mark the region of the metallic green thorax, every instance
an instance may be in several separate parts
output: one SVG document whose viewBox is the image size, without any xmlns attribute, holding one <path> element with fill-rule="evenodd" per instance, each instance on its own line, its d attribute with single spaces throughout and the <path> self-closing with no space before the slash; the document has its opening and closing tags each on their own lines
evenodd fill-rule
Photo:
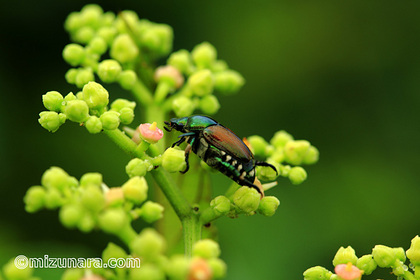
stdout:
<svg viewBox="0 0 420 280">
<path fill-rule="evenodd" d="M 175 119 L 164 123 L 169 127 L 164 127 L 168 131 L 174 129 L 183 133 L 179 137 L 180 139 L 171 146 L 179 145 L 184 142 L 188 143 L 185 152 L 185 158 L 187 166 L 186 170 L 181 173 L 187 172 L 189 168 L 188 161 L 188 157 L 191 150 L 210 166 L 218 170 L 239 184 L 254 188 L 261 192 L 259 188 L 254 184 L 255 176 L 255 167 L 259 165 L 262 166 L 268 166 L 272 168 L 277 172 L 274 166 L 265 162 L 256 161 L 252 153 L 243 141 L 230 130 L 209 117 L 198 115 Z"/>
</svg>

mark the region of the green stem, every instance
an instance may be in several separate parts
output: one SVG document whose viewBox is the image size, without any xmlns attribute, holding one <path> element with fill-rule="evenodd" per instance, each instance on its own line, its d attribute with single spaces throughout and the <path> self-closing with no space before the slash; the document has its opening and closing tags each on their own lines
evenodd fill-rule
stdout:
<svg viewBox="0 0 420 280">
<path fill-rule="evenodd" d="M 155 103 L 157 104 L 161 104 L 169 93 L 171 89 L 171 85 L 167 82 L 166 81 L 162 81 L 158 83 L 155 93 Z"/>
<path fill-rule="evenodd" d="M 104 133 L 121 149 L 132 157 L 137 156 L 136 152 L 137 144 L 130 139 L 125 133 L 118 129 L 113 129 L 115 130 L 104 130 Z"/>
<path fill-rule="evenodd" d="M 212 207 L 209 207 L 205 209 L 200 216 L 200 223 L 201 225 L 205 225 L 222 216 L 224 215 L 220 213 L 216 213 Z"/>
<path fill-rule="evenodd" d="M 137 235 L 137 234 L 133 228 L 132 227 L 130 223 L 127 223 L 125 227 L 120 231 L 118 233 L 118 237 L 128 246 L 129 246 Z"/>
<path fill-rule="evenodd" d="M 138 78 L 136 82 L 131 90 L 133 94 L 137 101 L 143 105 L 145 108 L 153 102 L 153 98 L 151 93 L 149 90 L 139 78 Z"/>
<path fill-rule="evenodd" d="M 187 217 L 182 220 L 183 233 L 184 237 L 185 255 L 185 256 L 189 258 L 192 257 L 192 250 L 194 243 L 200 240 L 201 238 L 201 232 L 202 226 L 200 222 L 199 221 L 198 217 L 195 213 L 191 213 L 193 214 Z"/>
<path fill-rule="evenodd" d="M 191 207 L 179 188 L 175 184 L 172 179 L 166 171 L 161 168 L 156 169 L 152 170 L 151 174 L 155 180 L 161 188 L 167 198 L 170 202 L 181 221 L 184 217 L 189 216 L 192 211 Z M 113 130 L 106 130 L 104 131 L 111 139 L 113 141 L 123 150 L 130 155 L 141 158 L 144 156 L 144 153 L 137 149 L 137 145 L 127 136 L 119 129 Z M 154 148 L 152 151 L 156 152 Z"/>
<path fill-rule="evenodd" d="M 139 154 L 144 154 L 146 150 L 150 147 L 150 144 L 143 140 L 138 144 L 138 145 L 136 149 L 136 154 L 141 155 Z"/>
</svg>

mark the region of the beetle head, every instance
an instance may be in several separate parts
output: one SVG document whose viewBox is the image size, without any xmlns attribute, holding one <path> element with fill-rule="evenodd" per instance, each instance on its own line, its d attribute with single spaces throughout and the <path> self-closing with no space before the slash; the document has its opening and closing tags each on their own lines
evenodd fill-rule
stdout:
<svg viewBox="0 0 420 280">
<path fill-rule="evenodd" d="M 164 122 L 167 127 L 165 125 L 164 129 L 169 132 L 173 130 L 171 129 L 174 129 L 178 131 L 184 132 L 184 128 L 187 122 L 188 118 L 189 117 L 186 117 L 182 118 L 173 118 L 169 121 L 166 121 Z"/>
</svg>

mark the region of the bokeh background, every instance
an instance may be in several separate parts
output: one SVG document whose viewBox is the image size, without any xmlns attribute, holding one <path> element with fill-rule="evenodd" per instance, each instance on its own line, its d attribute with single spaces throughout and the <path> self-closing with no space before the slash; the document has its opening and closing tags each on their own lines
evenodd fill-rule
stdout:
<svg viewBox="0 0 420 280">
<path fill-rule="evenodd" d="M 220 98 L 222 108 L 215 117 L 242 137 L 258 133 L 268 139 L 279 129 L 284 129 L 299 139 L 307 139 L 320 150 L 320 162 L 307 168 L 308 180 L 300 186 L 293 186 L 284 178 L 270 194 L 277 196 L 282 202 L 275 216 L 269 219 L 258 215 L 234 220 L 223 218 L 217 221 L 223 258 L 228 264 L 228 279 L 302 279 L 303 270 L 319 264 L 332 270 L 332 259 L 338 247 L 352 245 L 359 256 L 369 253 L 375 244 L 409 247 L 411 238 L 420 233 L 419 111 L 420 97 L 420 30 L 420 1 L 333 1 L 257 1 L 138 1 L 97 1 L 107 11 L 134 10 L 143 18 L 172 25 L 175 33 L 174 50 L 185 48 L 189 50 L 202 41 L 208 41 L 217 47 L 219 57 L 244 75 L 247 81 L 240 94 Z M 118 186 L 127 179 L 123 169 L 129 159 L 104 136 L 93 136 L 73 124 L 66 124 L 54 134 L 49 133 L 37 123 L 38 114 L 43 108 L 40 96 L 51 89 L 65 93 L 75 89 L 64 81 L 64 74 L 68 67 L 61 57 L 62 48 L 70 41 L 62 26 L 66 16 L 89 2 L 78 0 L 43 0 L 35 1 L 16 0 L 3 3 L 0 12 L 0 234 L 0 266 L 21 253 L 34 258 L 46 254 L 57 257 L 97 257 L 111 238 L 100 232 L 84 234 L 76 230 L 69 231 L 61 226 L 54 211 L 45 211 L 35 214 L 25 213 L 22 199 L 28 187 L 40 183 L 41 174 L 52 165 L 59 166 L 78 178 L 86 172 L 95 171 L 102 172 L 109 186 Z M 62 272 L 57 269 L 43 269 L 35 273 L 45 279 L 56 279 Z M 364 279 L 396 279 L 386 271 Z M 228 184 L 224 177 L 215 175 L 213 180 Z M 108 87 L 118 97 L 118 87 Z"/>
</svg>

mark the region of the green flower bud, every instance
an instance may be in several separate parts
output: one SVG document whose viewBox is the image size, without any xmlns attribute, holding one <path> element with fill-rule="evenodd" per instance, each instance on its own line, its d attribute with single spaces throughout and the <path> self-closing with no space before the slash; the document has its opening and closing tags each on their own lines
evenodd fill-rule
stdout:
<svg viewBox="0 0 420 280">
<path fill-rule="evenodd" d="M 229 68 L 227 62 L 223 60 L 217 60 L 212 64 L 211 68 L 210 68 L 213 73 L 218 73 L 227 70 Z M 233 72 L 236 72 L 232 70 L 230 70 Z M 217 79 L 216 76 L 215 78 Z M 217 84 L 217 81 L 216 82 Z"/>
<path fill-rule="evenodd" d="M 120 123 L 120 117 L 119 119 L 120 114 L 118 112 L 112 111 L 108 111 L 104 113 L 100 116 L 101 123 L 102 121 L 102 126 L 104 129 L 111 130 L 117 129 Z"/>
<path fill-rule="evenodd" d="M 119 117 L 122 124 L 129 124 L 133 122 L 134 118 L 134 113 L 133 109 L 129 108 L 124 108 L 119 111 L 120 114 Z"/>
<path fill-rule="evenodd" d="M 61 108 L 64 99 L 63 97 L 59 92 L 55 91 L 50 91 L 48 92 L 42 96 L 43 103 L 45 107 L 46 108 L 51 111 L 54 111 L 59 112 Z"/>
<path fill-rule="evenodd" d="M 376 269 L 377 265 L 373 258 L 373 257 L 370 253 L 369 255 L 365 255 L 361 257 L 357 260 L 356 266 L 360 269 L 364 271 L 364 275 L 369 275 Z"/>
<path fill-rule="evenodd" d="M 167 264 L 165 268 L 166 273 L 167 273 L 170 278 L 171 279 L 178 280 L 182 280 L 187 279 L 187 277 L 189 270 L 189 262 L 187 258 L 185 256 L 181 255 L 173 255 Z"/>
<path fill-rule="evenodd" d="M 227 267 L 226 263 L 222 260 L 217 258 L 213 258 L 208 260 L 208 264 L 212 270 L 214 279 L 218 279 L 223 278 L 226 276 Z"/>
<path fill-rule="evenodd" d="M 173 33 L 172 29 L 169 25 L 163 24 L 152 24 L 149 28 L 145 29 L 141 39 L 142 45 L 159 56 L 168 55 L 172 48 Z"/>
<path fill-rule="evenodd" d="M 45 189 L 41 186 L 31 186 L 33 187 L 29 188 L 24 197 L 25 209 L 27 212 L 32 213 L 37 211 L 44 207 L 45 203 L 45 198 L 46 194 Z"/>
<path fill-rule="evenodd" d="M 81 27 L 84 23 L 81 16 L 79 12 L 71 12 L 67 17 L 64 24 L 65 30 L 69 32 L 69 33 L 73 33 L 74 32 Z"/>
<path fill-rule="evenodd" d="M 288 142 L 294 140 L 293 136 L 283 130 L 279 130 L 281 131 L 276 132 L 270 141 L 271 145 L 275 146 L 277 148 L 283 148 L 286 144 Z"/>
<path fill-rule="evenodd" d="M 300 184 L 304 181 L 306 180 L 307 176 L 306 170 L 299 166 L 295 166 L 297 167 L 292 167 L 288 173 L 288 177 L 292 184 L 296 185 Z"/>
<path fill-rule="evenodd" d="M 81 218 L 78 223 L 77 226 L 79 230 L 86 233 L 92 231 L 95 227 L 96 223 L 94 218 L 93 218 L 92 214 L 88 213 L 85 213 Z"/>
<path fill-rule="evenodd" d="M 146 160 L 142 160 L 138 158 L 133 158 L 135 159 L 130 160 L 128 164 L 126 166 L 126 172 L 130 178 L 135 176 L 139 176 L 142 177 L 146 175 L 147 171 L 149 171 L 153 169 L 153 165 L 148 161 Z"/>
<path fill-rule="evenodd" d="M 81 202 L 85 208 L 86 207 L 89 210 L 95 212 L 99 212 L 104 207 L 105 203 L 104 195 L 103 194 L 99 187 L 93 185 L 89 185 L 84 188 L 82 193 L 81 194 Z"/>
<path fill-rule="evenodd" d="M 315 266 L 306 270 L 303 274 L 304 278 L 304 280 L 330 280 L 330 277 L 334 274 L 323 267 L 319 266 Z"/>
<path fill-rule="evenodd" d="M 150 201 L 146 201 L 141 208 L 141 216 L 146 222 L 151 223 L 156 221 L 162 218 L 163 216 L 164 207 L 158 203 Z"/>
<path fill-rule="evenodd" d="M 212 95 L 207 95 L 200 99 L 200 108 L 205 114 L 212 115 L 218 112 L 219 108 L 220 108 L 220 104 L 216 96 Z"/>
<path fill-rule="evenodd" d="M 100 37 L 101 36 L 96 36 L 90 41 L 87 47 L 87 48 L 89 51 L 90 52 L 99 55 L 101 55 L 105 53 L 107 49 L 107 43 L 104 38 Z"/>
<path fill-rule="evenodd" d="M 73 268 L 69 268 L 65 270 L 61 278 L 61 280 L 79 280 L 83 278 L 83 269 Z"/>
<path fill-rule="evenodd" d="M 210 205 L 216 213 L 216 214 L 220 215 L 224 215 L 228 213 L 229 212 L 231 207 L 231 203 L 229 199 L 225 196 L 217 196 L 217 197 L 212 200 L 211 199 Z"/>
<path fill-rule="evenodd" d="M 94 38 L 95 34 L 95 30 L 91 27 L 87 26 L 84 26 L 80 28 L 72 34 L 72 40 L 79 43 L 83 44 L 87 44 Z"/>
<path fill-rule="evenodd" d="M 191 53 L 192 58 L 194 62 L 197 67 L 202 68 L 210 68 L 216 59 L 217 55 L 217 52 L 214 46 L 207 42 L 204 42 L 200 44 L 196 46 L 195 46 Z"/>
<path fill-rule="evenodd" d="M 136 104 L 134 101 L 130 101 L 125 99 L 119 98 L 120 99 L 116 99 L 111 105 L 111 110 L 115 110 L 115 111 L 119 112 L 124 108 L 128 108 L 134 110 L 136 106 Z"/>
<path fill-rule="evenodd" d="M 313 164 L 317 162 L 319 158 L 319 152 L 317 148 L 313 146 L 310 146 L 306 154 L 303 158 L 302 162 L 305 164 Z"/>
<path fill-rule="evenodd" d="M 90 109 L 95 109 L 99 110 L 102 109 L 108 105 L 109 101 L 109 96 L 108 92 L 101 84 L 94 82 L 88 82 L 83 88 L 83 90 L 82 99 L 86 102 Z"/>
<path fill-rule="evenodd" d="M 71 92 L 67 94 L 64 98 L 64 100 L 66 103 L 73 100 L 77 100 L 77 97 Z"/>
<path fill-rule="evenodd" d="M 184 151 L 177 148 L 170 148 L 166 149 L 162 156 L 162 166 L 166 171 L 171 172 L 178 172 L 184 170 L 185 170 L 186 166 L 185 159 L 185 153 Z"/>
<path fill-rule="evenodd" d="M 117 234 L 126 226 L 128 222 L 128 218 L 126 212 L 121 208 L 111 208 L 102 212 L 99 216 L 98 223 L 99 221 L 99 226 L 104 232 L 112 234 Z"/>
<path fill-rule="evenodd" d="M 214 85 L 214 82 L 212 74 L 210 70 L 206 69 L 202 69 L 194 73 L 189 77 L 188 81 L 188 85 L 189 87 L 195 95 L 200 96 L 204 96 L 212 93 Z"/>
<path fill-rule="evenodd" d="M 65 107 L 65 113 L 68 119 L 74 122 L 82 123 L 83 122 L 88 120 L 89 116 L 89 108 L 85 101 L 81 100 L 74 100 L 67 102 L 67 103 Z"/>
<path fill-rule="evenodd" d="M 81 177 L 80 182 L 80 186 L 83 187 L 87 187 L 91 185 L 99 187 L 101 186 L 103 181 L 102 174 L 93 172 L 91 173 L 86 173 Z"/>
<path fill-rule="evenodd" d="M 117 34 L 117 29 L 113 26 L 104 26 L 100 28 L 99 28 L 97 32 L 97 36 L 101 37 L 105 41 L 108 46 L 111 46 L 114 39 Z"/>
<path fill-rule="evenodd" d="M 268 144 L 263 137 L 256 135 L 252 135 L 254 136 L 247 137 L 247 139 L 251 147 L 251 149 L 254 155 L 264 157 L 266 156 L 266 148 L 267 148 L 269 144 Z"/>
<path fill-rule="evenodd" d="M 80 68 L 82 69 L 78 69 L 77 72 L 75 79 L 75 83 L 77 87 L 81 88 L 88 83 L 95 80 L 93 72 L 90 68 Z"/>
<path fill-rule="evenodd" d="M 81 17 L 85 25 L 88 25 L 94 27 L 92 28 L 97 28 L 101 23 L 101 17 L 103 13 L 102 9 L 99 5 L 95 4 L 87 4 L 81 9 L 80 14 Z"/>
<path fill-rule="evenodd" d="M 104 262 L 108 262 L 111 258 L 119 259 L 117 258 L 127 258 L 127 254 L 124 249 L 117 245 L 111 242 L 110 242 L 104 250 L 102 254 L 102 258 Z"/>
<path fill-rule="evenodd" d="M 276 180 L 280 173 L 279 172 L 280 168 L 280 164 L 277 163 L 270 160 L 266 161 L 271 164 L 276 168 L 277 172 L 270 167 L 266 166 L 258 166 L 257 169 L 257 175 L 258 179 L 265 181 L 271 181 Z"/>
<path fill-rule="evenodd" d="M 18 261 L 18 265 L 28 265 L 24 268 L 18 268 L 15 264 L 15 259 L 11 259 L 8 263 L 4 265 L 3 269 L 3 273 L 6 279 L 14 280 L 35 279 L 32 277 L 33 271 L 33 267 L 32 269 L 29 265 L 29 261 L 24 262 L 20 263 Z"/>
<path fill-rule="evenodd" d="M 60 190 L 64 189 L 65 188 L 69 185 L 70 181 L 70 176 L 62 169 L 58 167 L 53 166 L 44 172 L 41 179 L 41 184 L 47 188 L 56 188 Z"/>
<path fill-rule="evenodd" d="M 38 121 L 42 127 L 51 132 L 54 132 L 58 130 L 61 125 L 65 122 L 65 118 L 60 117 L 61 113 L 60 115 L 56 112 L 48 111 L 44 111 L 39 114 L 40 118 L 39 117 Z"/>
<path fill-rule="evenodd" d="M 72 84 L 76 84 L 76 78 L 78 73 L 78 69 L 72 68 L 68 70 L 65 75 L 65 80 L 66 78 L 67 83 Z"/>
<path fill-rule="evenodd" d="M 134 86 L 137 81 L 137 76 L 135 72 L 131 70 L 126 70 L 122 71 L 118 78 L 118 81 L 122 88 L 127 90 L 131 90 Z"/>
<path fill-rule="evenodd" d="M 373 248 L 372 253 L 373 257 L 375 261 L 378 266 L 383 268 L 388 267 L 393 267 L 396 265 L 397 261 L 401 261 L 404 262 L 405 260 L 405 253 L 403 249 L 404 248 L 393 248 L 382 245 L 377 245 Z"/>
<path fill-rule="evenodd" d="M 60 193 L 57 189 L 53 188 L 51 188 L 46 191 L 45 200 L 45 207 L 48 209 L 55 209 L 63 205 L 64 201 L 64 200 Z"/>
<path fill-rule="evenodd" d="M 146 228 L 131 242 L 130 246 L 132 253 L 133 253 L 146 259 L 154 259 L 163 252 L 166 245 L 165 240 L 155 229 L 151 228 Z"/>
<path fill-rule="evenodd" d="M 309 150 L 310 144 L 308 141 L 304 140 L 296 140 L 294 141 L 289 141 L 285 144 L 284 151 L 286 161 L 294 165 L 298 165 L 302 164 L 304 158 Z"/>
<path fill-rule="evenodd" d="M 191 99 L 188 98 L 184 96 L 179 96 L 174 99 L 172 103 L 172 108 L 175 113 L 177 117 L 181 117 L 188 116 L 192 114 L 195 108 L 194 104 Z"/>
<path fill-rule="evenodd" d="M 333 260 L 333 265 L 336 266 L 340 264 L 346 264 L 350 262 L 351 263 L 354 265 L 356 265 L 357 259 L 358 259 L 353 248 L 350 246 L 349 246 L 345 248 L 344 247 L 340 247 L 335 256 Z"/>
<path fill-rule="evenodd" d="M 146 200 L 147 198 L 148 185 L 144 177 L 135 176 L 128 180 L 122 187 L 123 192 L 126 199 L 136 204 L 140 204 Z"/>
<path fill-rule="evenodd" d="M 111 47 L 110 54 L 112 58 L 117 60 L 121 63 L 125 63 L 133 61 L 139 54 L 139 49 L 128 34 L 120 34 L 115 38 Z"/>
<path fill-rule="evenodd" d="M 228 69 L 222 72 L 219 72 L 214 74 L 215 84 L 215 90 L 216 90 L 222 93 L 228 94 L 232 94 L 237 92 L 244 85 L 245 81 L 241 74 L 236 71 Z"/>
<path fill-rule="evenodd" d="M 72 43 L 65 46 L 62 55 L 65 61 L 72 66 L 76 66 L 81 65 L 85 58 L 85 50 L 81 45 Z"/>
<path fill-rule="evenodd" d="M 418 267 L 419 265 L 420 267 L 420 238 L 418 235 L 412 239 L 410 248 L 406 251 L 406 255 L 409 259 L 412 264 Z"/>
<path fill-rule="evenodd" d="M 165 280 L 166 278 L 163 271 L 157 265 L 150 263 L 143 264 L 142 262 L 141 267 L 141 269 L 133 269 L 129 270 L 129 280 L 145 279 L 150 280 Z"/>
<path fill-rule="evenodd" d="M 82 217 L 83 217 L 84 213 L 83 209 L 77 204 L 67 204 L 60 208 L 59 217 L 60 221 L 65 227 L 70 228 L 75 228 L 78 224 Z"/>
<path fill-rule="evenodd" d="M 247 214 L 252 215 L 258 208 L 260 201 L 261 195 L 254 188 L 250 188 L 245 186 L 243 186 L 236 191 L 233 196 L 233 201 L 239 208 L 240 209 Z"/>
<path fill-rule="evenodd" d="M 122 70 L 121 66 L 117 61 L 112 59 L 107 59 L 109 60 L 103 60 L 98 66 L 98 75 L 103 82 L 107 83 L 111 83 L 116 81 Z"/>
<path fill-rule="evenodd" d="M 260 213 L 265 216 L 269 217 L 273 216 L 277 209 L 280 204 L 280 202 L 276 197 L 272 196 L 266 196 L 261 199 L 258 209 L 259 213 Z"/>
<path fill-rule="evenodd" d="M 186 50 L 183 49 L 176 52 L 173 52 L 169 57 L 167 61 L 167 64 L 172 66 L 176 68 L 182 73 L 188 75 L 192 73 L 194 68 L 191 58 L 190 53 Z"/>
<path fill-rule="evenodd" d="M 197 241 L 193 246 L 192 252 L 193 256 L 200 257 L 207 259 L 216 258 L 220 256 L 220 248 L 218 243 L 210 239 L 204 239 Z"/>
<path fill-rule="evenodd" d="M 94 116 L 90 116 L 88 120 L 85 122 L 85 126 L 89 133 L 96 134 L 101 132 L 102 130 L 102 123 L 100 119 L 98 117 Z"/>
</svg>

